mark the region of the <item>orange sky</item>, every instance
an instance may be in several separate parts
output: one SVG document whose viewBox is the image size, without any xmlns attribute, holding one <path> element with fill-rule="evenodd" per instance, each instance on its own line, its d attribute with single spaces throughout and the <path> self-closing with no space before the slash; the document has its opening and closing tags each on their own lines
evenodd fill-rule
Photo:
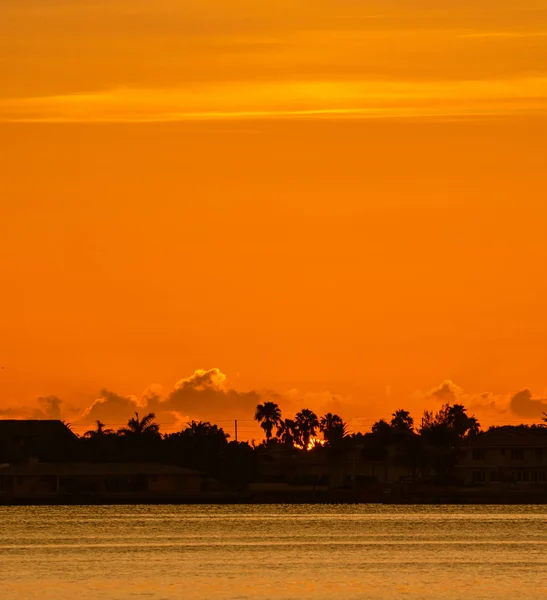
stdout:
<svg viewBox="0 0 547 600">
<path fill-rule="evenodd" d="M 151 383 L 161 399 L 156 407 L 167 423 L 172 413 L 218 420 L 251 419 L 253 401 L 274 395 L 288 410 L 337 408 L 358 429 L 404 405 L 418 415 L 445 400 L 465 401 L 486 424 L 538 419 L 547 406 L 532 401 L 547 397 L 547 277 L 547 7 L 543 0 L 299 0 L 178 0 L 0 0 L 0 250 L 0 410 L 6 415 L 59 414 L 58 403 L 36 398 L 54 396 L 62 400 L 60 415 L 79 424 L 84 410 L 101 397 L 101 411 L 85 413 L 119 425 L 134 404 L 110 406 L 107 399 L 135 395 L 138 405 Z M 184 393 L 170 406 L 175 383 L 186 378 Z M 218 367 L 203 385 L 191 373 Z M 528 387 L 533 395 L 510 398 Z"/>
</svg>

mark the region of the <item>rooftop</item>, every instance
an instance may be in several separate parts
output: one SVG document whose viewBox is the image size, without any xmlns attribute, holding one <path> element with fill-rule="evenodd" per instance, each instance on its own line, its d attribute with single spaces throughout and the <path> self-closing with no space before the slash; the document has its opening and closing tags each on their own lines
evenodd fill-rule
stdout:
<svg viewBox="0 0 547 600">
<path fill-rule="evenodd" d="M 471 448 L 506 447 L 547 447 L 547 428 L 539 428 L 521 429 L 517 427 L 506 426 L 494 429 L 476 436 L 467 440 L 466 447 Z"/>
<path fill-rule="evenodd" d="M 78 438 L 62 420 L 27 420 L 5 419 L 0 419 L 0 439 L 9 440 L 20 438 L 59 439 L 59 438 L 72 439 Z"/>
</svg>

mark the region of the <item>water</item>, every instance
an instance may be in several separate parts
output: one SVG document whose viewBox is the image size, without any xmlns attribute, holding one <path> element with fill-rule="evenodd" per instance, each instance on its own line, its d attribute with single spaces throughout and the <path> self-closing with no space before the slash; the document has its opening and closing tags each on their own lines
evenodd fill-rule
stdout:
<svg viewBox="0 0 547 600">
<path fill-rule="evenodd" d="M 0 507 L 0 595 L 3 600 L 111 600 L 141 598 L 154 600 L 189 599 L 261 599 L 368 600 L 392 598 L 403 599 L 540 599 L 547 598 L 547 507 L 353 506 L 256 506 Z"/>
</svg>

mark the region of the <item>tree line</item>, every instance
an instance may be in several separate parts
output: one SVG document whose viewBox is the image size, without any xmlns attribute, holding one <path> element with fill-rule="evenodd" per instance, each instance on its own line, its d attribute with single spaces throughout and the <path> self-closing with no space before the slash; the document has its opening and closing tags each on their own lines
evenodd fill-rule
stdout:
<svg viewBox="0 0 547 600">
<path fill-rule="evenodd" d="M 329 412 L 320 416 L 307 407 L 286 418 L 276 402 L 265 402 L 256 406 L 254 418 L 265 434 L 262 441 L 235 441 L 218 425 L 205 421 L 191 421 L 175 433 L 163 433 L 154 413 L 132 416 L 125 426 L 115 431 L 99 421 L 75 441 L 75 447 L 67 453 L 66 448 L 45 447 L 39 459 L 43 461 L 128 462 L 153 462 L 178 465 L 198 470 L 219 481 L 224 488 L 239 488 L 252 481 L 260 480 L 265 462 L 285 461 L 294 462 L 309 456 L 333 469 L 343 470 L 356 461 L 394 461 L 406 467 L 415 478 L 424 480 L 433 476 L 440 480 L 449 480 L 461 455 L 461 446 L 469 439 L 482 433 L 481 425 L 475 416 L 469 415 L 464 405 L 446 404 L 436 411 L 425 411 L 418 425 L 408 410 L 396 410 L 389 418 L 376 421 L 368 432 L 349 432 L 348 424 L 341 416 Z M 20 462 L 28 459 L 20 447 L 0 451 L 5 462 Z M 547 427 L 539 425 L 534 428 L 540 434 L 547 433 Z"/>
<path fill-rule="evenodd" d="M 457 447 L 467 438 L 478 434 L 481 430 L 478 420 L 473 416 L 469 416 L 464 405 L 445 405 L 437 412 L 425 412 L 418 428 L 409 412 L 403 409 L 395 411 L 388 420 L 382 419 L 374 423 L 369 433 L 349 433 L 347 424 L 341 416 L 329 412 L 321 416 L 306 408 L 285 419 L 280 408 L 275 402 L 265 402 L 256 406 L 254 418 L 264 432 L 264 439 L 261 443 L 233 441 L 221 427 L 206 421 L 191 421 L 177 433 L 162 434 L 154 413 L 132 417 L 125 426 L 116 431 L 109 429 L 100 421 L 81 438 L 83 458 L 87 460 L 112 461 L 148 461 L 169 462 L 202 470 L 215 476 L 237 480 L 251 478 L 256 471 L 257 463 L 264 454 L 277 447 L 286 452 L 299 453 L 316 452 L 323 453 L 328 460 L 343 461 L 350 452 L 357 453 L 364 459 L 384 460 L 389 446 L 396 446 L 403 462 L 416 471 L 425 465 L 432 465 L 444 471 L 456 460 Z"/>
<path fill-rule="evenodd" d="M 320 431 L 322 435 L 324 443 L 331 445 L 343 439 L 347 434 L 347 425 L 340 416 L 330 412 L 319 418 L 311 409 L 303 409 L 297 413 L 294 418 L 283 419 L 279 405 L 273 402 L 264 402 L 266 403 L 257 405 L 254 417 L 264 431 L 267 445 L 272 441 L 274 428 L 276 439 L 286 445 L 309 451 L 314 445 L 322 443 L 315 438 Z"/>
</svg>

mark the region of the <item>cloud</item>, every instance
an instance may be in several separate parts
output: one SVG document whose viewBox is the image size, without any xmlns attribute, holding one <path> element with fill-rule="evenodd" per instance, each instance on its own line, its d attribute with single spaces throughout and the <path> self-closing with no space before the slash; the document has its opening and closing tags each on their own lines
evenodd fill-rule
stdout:
<svg viewBox="0 0 547 600">
<path fill-rule="evenodd" d="M 226 377 L 217 367 L 209 370 L 198 369 L 189 377 L 179 380 L 175 385 L 175 390 L 193 389 L 198 391 L 213 390 L 219 391 L 224 389 Z"/>
<path fill-rule="evenodd" d="M 36 413 L 37 417 L 35 418 L 46 419 L 61 419 L 61 409 L 63 402 L 61 399 L 56 396 L 48 396 L 46 397 L 39 397 L 37 401 L 40 408 Z"/>
<path fill-rule="evenodd" d="M 542 417 L 542 413 L 547 411 L 547 399 L 534 399 L 531 390 L 525 389 L 512 396 L 510 403 L 510 407 L 512 412 L 521 417 L 529 419 L 536 419 L 538 422 Z"/>
<path fill-rule="evenodd" d="M 76 425 L 88 425 L 98 419 L 113 428 L 121 426 L 136 412 L 142 414 L 154 412 L 164 431 L 172 431 L 182 428 L 190 419 L 207 420 L 222 424 L 231 423 L 237 419 L 250 437 L 258 435 L 258 426 L 252 422 L 257 404 L 272 400 L 280 405 L 285 417 L 290 417 L 303 408 L 310 408 L 320 415 L 329 412 L 335 412 L 342 415 L 349 420 L 363 412 L 363 405 L 356 406 L 351 397 L 346 397 L 328 392 L 303 392 L 294 388 L 282 394 L 271 390 L 260 390 L 240 391 L 230 385 L 225 374 L 217 368 L 197 370 L 189 376 L 178 380 L 171 391 L 163 396 L 161 386 L 155 385 L 151 386 L 140 396 L 122 396 L 107 390 L 101 391 L 100 396 L 81 414 L 81 418 L 74 421 Z M 353 429 L 361 428 L 354 418 Z M 249 432 L 256 428 L 256 433 Z"/>
<path fill-rule="evenodd" d="M 443 404 L 453 404 L 458 402 L 458 397 L 462 395 L 463 390 L 453 382 L 449 380 L 445 380 L 442 384 L 428 392 L 425 397 L 427 399 L 433 399 Z"/>
<path fill-rule="evenodd" d="M 8 407 L 0 410 L 0 417 L 8 419 L 27 419 L 52 420 L 63 419 L 69 413 L 73 413 L 73 409 L 66 407 L 61 399 L 53 395 L 40 397 L 36 399 L 38 407 Z"/>
<path fill-rule="evenodd" d="M 120 424 L 128 420 L 135 412 L 144 407 L 135 396 L 121 396 L 103 388 L 100 393 L 100 397 L 91 404 L 83 413 L 80 419 L 83 422 L 90 422 L 100 420 L 109 423 L 113 423 Z"/>
<path fill-rule="evenodd" d="M 97 420 L 104 422 L 107 427 L 116 429 L 122 426 L 137 412 L 142 415 L 150 412 L 154 413 L 164 432 L 179 431 L 189 420 L 208 420 L 230 429 L 235 418 L 240 422 L 240 438 L 245 439 L 261 436 L 253 417 L 256 405 L 270 400 L 279 404 L 285 418 L 290 418 L 301 409 L 308 408 L 320 415 L 330 412 L 339 414 L 347 421 L 351 432 L 368 431 L 374 421 L 382 416 L 386 418 L 397 408 L 409 409 L 418 423 L 418 414 L 425 408 L 436 410 L 442 404 L 462 404 L 486 426 L 513 423 L 518 419 L 539 422 L 543 412 L 547 412 L 547 399 L 534 399 L 531 390 L 525 389 L 510 397 L 490 392 L 468 392 L 451 380 L 446 380 L 427 392 L 418 391 L 406 399 L 392 398 L 394 390 L 390 390 L 389 406 L 383 405 L 384 414 L 378 414 L 378 403 L 367 404 L 366 399 L 324 391 L 309 391 L 292 389 L 282 392 L 267 390 L 242 391 L 235 388 L 219 368 L 195 370 L 191 375 L 179 379 L 166 394 L 160 385 L 152 384 L 139 395 L 121 395 L 106 389 L 101 390 L 97 399 L 85 408 L 75 409 L 54 395 L 38 397 L 34 407 L 9 407 L 0 409 L 0 418 L 69 419 L 77 431 L 84 431 Z"/>
<path fill-rule="evenodd" d="M 301 117 L 392 118 L 444 117 L 455 116 L 490 116 L 536 112 L 547 114 L 547 77 L 529 77 L 508 80 L 438 81 L 317 81 L 297 82 L 293 81 L 265 82 L 257 86 L 255 82 L 219 82 L 189 86 L 185 88 L 119 88 L 83 93 L 25 98 L 6 98 L 0 102 L 0 122 L 161 122 L 291 118 Z"/>
<path fill-rule="evenodd" d="M 18 409 L 11 407 L 7 407 L 9 408 L 0 409 L 0 417 L 4 419 L 11 419 L 28 418 L 28 415 L 24 409 Z"/>
<path fill-rule="evenodd" d="M 492 425 L 509 424 L 512 420 L 508 397 L 490 392 L 468 392 L 451 380 L 444 380 L 442 383 L 425 393 L 418 391 L 413 394 L 410 399 L 412 410 L 437 410 L 441 404 L 459 404 L 464 405 L 470 415 L 475 415 L 484 426 Z"/>
<path fill-rule="evenodd" d="M 480 32 L 464 33 L 458 34 L 458 37 L 465 38 L 490 38 L 495 39 L 500 38 L 511 39 L 534 38 L 538 38 L 547 37 L 547 31 L 478 31 Z"/>
<path fill-rule="evenodd" d="M 85 426 L 99 419 L 111 428 L 122 427 L 135 412 L 142 414 L 154 412 L 158 421 L 168 432 L 183 427 L 185 423 L 191 420 L 231 421 L 236 418 L 244 420 L 252 419 L 256 405 L 265 399 L 271 397 L 270 393 L 253 391 L 241 392 L 229 387 L 226 382 L 226 376 L 217 368 L 207 370 L 201 369 L 197 370 L 191 375 L 177 381 L 172 390 L 164 396 L 161 386 L 155 384 L 148 387 L 141 396 L 123 396 L 105 389 L 101 391 L 98 399 L 82 412 L 79 418 L 74 420 L 76 426 Z"/>
<path fill-rule="evenodd" d="M 226 377 L 218 368 L 207 370 L 196 370 L 190 377 L 179 380 L 176 384 L 174 389 L 160 405 L 161 410 L 178 414 L 198 417 L 202 419 L 211 420 L 241 418 L 252 418 L 256 405 L 262 401 L 263 397 L 268 395 L 267 391 L 262 393 L 254 391 L 240 392 L 227 386 Z"/>
<path fill-rule="evenodd" d="M 422 405 L 432 400 L 436 403 L 463 404 L 471 414 L 476 413 L 479 418 L 489 424 L 508 424 L 516 422 L 516 418 L 531 421 L 540 422 L 543 412 L 547 412 L 547 398 L 534 398 L 530 389 L 524 389 L 511 396 L 498 394 L 490 392 L 471 393 L 466 391 L 450 380 L 446 380 L 438 386 L 426 393 L 418 392 L 412 398 Z"/>
</svg>

